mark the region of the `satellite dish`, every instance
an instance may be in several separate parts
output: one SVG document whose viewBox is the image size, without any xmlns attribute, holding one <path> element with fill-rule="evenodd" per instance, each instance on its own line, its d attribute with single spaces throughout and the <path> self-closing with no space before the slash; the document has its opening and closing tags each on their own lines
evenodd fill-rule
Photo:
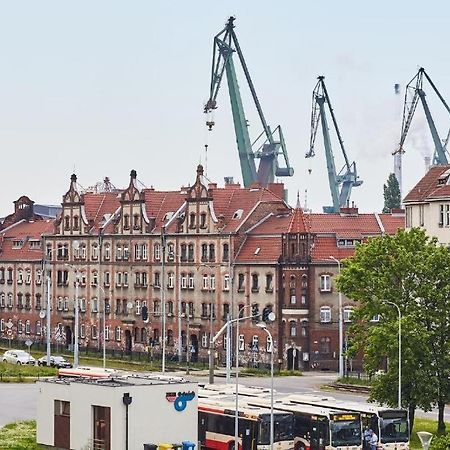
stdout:
<svg viewBox="0 0 450 450">
<path fill-rule="evenodd" d="M 268 321 L 270 322 L 274 322 L 276 318 L 276 316 L 274 312 L 270 312 L 268 315 Z"/>
<path fill-rule="evenodd" d="M 133 309 L 134 304 L 132 303 L 134 302 L 129 301 L 127 304 L 127 309 L 129 310 Z"/>
<path fill-rule="evenodd" d="M 78 250 L 80 247 L 80 242 L 78 240 L 74 240 L 73 242 L 72 240 L 72 247 L 74 250 Z"/>
<path fill-rule="evenodd" d="M 39 313 L 39 317 L 42 319 L 44 319 L 46 317 L 46 313 L 45 310 L 41 310 Z"/>
</svg>

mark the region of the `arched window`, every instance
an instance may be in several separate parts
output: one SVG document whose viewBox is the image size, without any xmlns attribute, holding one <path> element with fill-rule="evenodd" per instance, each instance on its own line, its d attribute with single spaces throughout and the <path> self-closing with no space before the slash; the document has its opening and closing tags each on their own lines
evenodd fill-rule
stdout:
<svg viewBox="0 0 450 450">
<path fill-rule="evenodd" d="M 189 228 L 195 228 L 195 221 L 196 217 L 195 213 L 191 213 L 189 216 Z"/>
<path fill-rule="evenodd" d="M 206 228 L 206 213 L 201 213 L 200 218 L 200 228 Z"/>
<path fill-rule="evenodd" d="M 173 332 L 174 331 L 169 329 L 168 331 L 167 329 L 167 345 L 172 346 L 174 343 Z"/>
<path fill-rule="evenodd" d="M 215 262 L 215 246 L 214 244 L 210 244 L 209 247 L 209 261 L 211 262 Z"/>
<path fill-rule="evenodd" d="M 130 225 L 130 218 L 128 214 L 125 214 L 123 217 L 124 221 L 123 222 L 124 229 L 129 229 Z"/>
<path fill-rule="evenodd" d="M 228 262 L 229 260 L 229 244 L 225 243 L 224 245 L 223 243 L 223 247 L 222 260 L 224 262 Z"/>
<path fill-rule="evenodd" d="M 73 218 L 73 228 L 74 230 L 78 230 L 79 228 L 79 218 L 76 214 Z"/>
<path fill-rule="evenodd" d="M 64 229 L 67 230 L 65 231 L 70 230 L 70 216 L 66 215 L 64 218 Z"/>
<path fill-rule="evenodd" d="M 145 328 L 141 328 L 141 332 L 140 339 L 142 343 L 147 344 L 147 339 L 148 341 L 147 334 L 147 329 Z"/>
<path fill-rule="evenodd" d="M 289 321 L 289 328 L 290 332 L 289 333 L 291 337 L 296 337 L 297 335 L 297 326 L 295 321 L 291 321 L 290 323 Z"/>
</svg>

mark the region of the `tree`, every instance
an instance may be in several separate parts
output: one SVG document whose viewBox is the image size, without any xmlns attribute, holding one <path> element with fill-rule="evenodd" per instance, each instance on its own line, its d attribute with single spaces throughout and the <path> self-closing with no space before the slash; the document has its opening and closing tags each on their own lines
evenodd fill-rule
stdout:
<svg viewBox="0 0 450 450">
<path fill-rule="evenodd" d="M 389 213 L 392 209 L 401 207 L 401 196 L 399 184 L 397 178 L 392 172 L 387 179 L 387 183 L 383 185 L 384 202 L 383 213 Z"/>
<path fill-rule="evenodd" d="M 448 275 L 450 268 L 450 252 L 447 248 L 438 246 L 436 240 L 428 238 L 421 229 L 401 230 L 394 236 L 377 237 L 358 247 L 353 257 L 344 261 L 341 275 L 338 280 L 339 289 L 348 296 L 359 303 L 351 330 L 353 347 L 349 351 L 364 350 L 366 370 L 372 375 L 389 360 L 386 374 L 376 377 L 370 398 L 392 406 L 397 406 L 398 350 L 398 311 L 385 300 L 399 305 L 402 315 L 402 406 L 408 408 L 413 424 L 415 408 L 419 407 L 429 411 L 435 403 L 439 409 L 438 432 L 445 432 L 444 412 L 445 402 L 450 400 L 450 339 L 450 282 Z M 373 322 L 373 316 L 381 315 L 380 322 Z"/>
</svg>

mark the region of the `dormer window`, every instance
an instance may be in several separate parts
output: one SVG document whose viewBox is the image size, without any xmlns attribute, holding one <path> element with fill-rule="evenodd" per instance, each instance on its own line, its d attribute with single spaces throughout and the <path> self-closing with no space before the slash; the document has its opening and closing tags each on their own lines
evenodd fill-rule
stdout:
<svg viewBox="0 0 450 450">
<path fill-rule="evenodd" d="M 196 217 L 195 213 L 191 213 L 189 216 L 189 228 L 195 228 L 195 225 Z"/>
<path fill-rule="evenodd" d="M 201 213 L 200 218 L 200 228 L 206 228 L 206 213 Z"/>
<path fill-rule="evenodd" d="M 64 229 L 67 230 L 65 231 L 70 230 L 70 218 L 69 216 L 65 216 L 64 219 Z"/>
<path fill-rule="evenodd" d="M 134 214 L 133 219 L 133 223 L 134 221 L 133 227 L 135 230 L 139 230 L 141 228 L 140 223 L 140 218 L 138 214 Z"/>
<path fill-rule="evenodd" d="M 74 216 L 73 219 L 73 230 L 78 230 L 79 228 L 79 218 L 78 216 Z"/>
<path fill-rule="evenodd" d="M 232 219 L 236 219 L 237 220 L 242 218 L 243 210 L 241 209 L 239 209 L 235 211 L 232 217 Z"/>
<path fill-rule="evenodd" d="M 130 227 L 130 218 L 128 214 L 125 214 L 123 218 L 123 225 L 125 230 L 128 230 Z"/>
</svg>

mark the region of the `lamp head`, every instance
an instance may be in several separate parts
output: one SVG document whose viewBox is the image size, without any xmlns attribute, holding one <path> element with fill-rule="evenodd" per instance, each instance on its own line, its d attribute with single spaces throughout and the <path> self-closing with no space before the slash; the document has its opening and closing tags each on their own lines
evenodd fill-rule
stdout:
<svg viewBox="0 0 450 450">
<path fill-rule="evenodd" d="M 263 321 L 259 322 L 255 325 L 258 327 L 263 329 L 267 329 L 267 324 Z"/>
</svg>

